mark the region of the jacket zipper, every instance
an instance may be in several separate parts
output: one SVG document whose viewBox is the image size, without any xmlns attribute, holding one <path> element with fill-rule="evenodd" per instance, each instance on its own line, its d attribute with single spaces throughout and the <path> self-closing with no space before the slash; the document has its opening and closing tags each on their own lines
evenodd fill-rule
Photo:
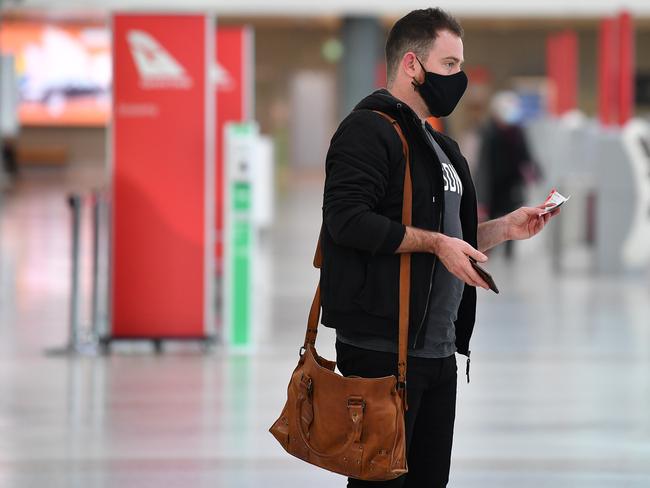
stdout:
<svg viewBox="0 0 650 488">
<path fill-rule="evenodd" d="M 428 308 L 430 300 L 430 296 L 432 288 L 433 280 L 435 269 L 437 262 L 437 257 L 438 256 L 434 255 L 434 261 L 431 269 L 429 286 L 427 295 L 427 299 L 425 308 L 422 319 L 417 329 L 412 347 L 415 348 L 423 325 L 427 317 Z M 439 215 L 439 219 L 438 223 L 437 232 L 440 232 L 440 228 L 441 216 L 442 210 Z"/>
<path fill-rule="evenodd" d="M 423 316 L 415 335 L 412 347 L 415 348 L 421 331 L 424 323 L 427 317 L 428 309 L 432 287 L 435 269 L 437 262 L 437 257 L 438 256 L 434 255 L 434 261 L 431 269 L 429 286 L 427 295 L 427 299 L 425 308 Z M 436 230 L 439 234 L 442 218 L 442 207 L 439 214 L 438 225 Z M 428 135 L 424 133 L 425 140 L 426 140 L 428 145 L 431 146 L 430 142 L 428 140 Z M 422 131 L 426 132 L 426 128 L 422 127 Z M 435 154 L 435 150 L 432 146 L 431 148 Z M 442 201 L 444 206 L 444 193 Z"/>
<path fill-rule="evenodd" d="M 423 325 L 427 317 L 428 308 L 430 300 L 430 295 L 432 288 L 434 273 L 437 262 L 437 257 L 438 256 L 434 255 L 434 262 L 431 270 L 429 287 L 427 295 L 427 300 L 424 312 L 423 317 L 418 327 L 412 347 L 415 348 L 420 333 Z M 468 350 L 466 365 L 466 373 L 467 383 L 470 384 L 470 367 L 471 361 L 470 357 L 472 351 Z M 440 210 L 438 223 L 437 232 L 440 232 L 440 227 L 442 219 L 442 209 Z M 425 133 L 425 139 L 429 144 L 427 134 Z M 427 129 L 423 127 L 423 132 Z"/>
</svg>

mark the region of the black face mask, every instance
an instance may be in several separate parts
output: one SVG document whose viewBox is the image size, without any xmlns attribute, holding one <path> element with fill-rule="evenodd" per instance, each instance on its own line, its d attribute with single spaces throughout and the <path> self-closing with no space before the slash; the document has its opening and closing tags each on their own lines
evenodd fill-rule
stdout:
<svg viewBox="0 0 650 488">
<path fill-rule="evenodd" d="M 452 113 L 454 109 L 462 97 L 468 85 L 468 79 L 465 73 L 462 71 L 452 75 L 440 75 L 426 70 L 420 61 L 416 58 L 420 64 L 425 73 L 425 78 L 423 83 L 418 83 L 415 79 L 411 82 L 424 101 L 431 114 L 436 117 L 445 117 Z"/>
</svg>

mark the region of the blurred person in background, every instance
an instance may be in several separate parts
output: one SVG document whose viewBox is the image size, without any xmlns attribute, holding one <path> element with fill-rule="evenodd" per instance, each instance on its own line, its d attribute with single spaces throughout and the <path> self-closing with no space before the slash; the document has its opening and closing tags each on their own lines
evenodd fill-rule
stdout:
<svg viewBox="0 0 650 488">
<path fill-rule="evenodd" d="M 378 90 L 362 100 L 340 125 L 332 139 L 326 159 L 326 176 L 323 204 L 321 291 L 324 325 L 336 329 L 337 366 L 344 376 L 379 377 L 397 374 L 400 253 L 411 253 L 410 317 L 408 339 L 407 397 L 409 407 L 405 415 L 408 473 L 390 481 L 371 482 L 348 478 L 348 487 L 372 486 L 422 488 L 444 487 L 448 483 L 455 416 L 457 377 L 456 352 L 468 356 L 467 373 L 469 381 L 469 345 L 476 309 L 476 287 L 489 288 L 470 263 L 470 257 L 485 263 L 484 251 L 510 239 L 526 239 L 539 233 L 554 214 L 540 215 L 541 209 L 522 207 L 501 218 L 478 224 L 476 195 L 468 166 L 455 141 L 434 129 L 425 121 L 429 116 L 443 117 L 452 113 L 469 83 L 461 67 L 463 63 L 463 31 L 457 20 L 441 9 L 415 10 L 394 23 L 386 42 L 387 89 Z M 392 124 L 373 110 L 382 111 L 396 120 L 408 140 L 413 192 L 412 226 L 402 226 L 401 217 L 405 164 L 401 141 Z"/>
<path fill-rule="evenodd" d="M 520 100 L 516 93 L 509 91 L 496 93 L 491 102 L 489 119 L 481 133 L 478 163 L 477 188 L 481 220 L 500 218 L 524 204 L 526 186 L 540 179 L 541 175 L 539 167 L 532 159 L 521 123 L 522 112 Z M 514 241 L 507 241 L 504 246 L 506 259 L 513 259 Z"/>
<path fill-rule="evenodd" d="M 17 158 L 15 141 L 12 139 L 7 139 L 0 142 L 2 150 L 1 154 L 3 167 L 7 174 L 12 177 L 16 176 L 18 172 Z"/>
</svg>

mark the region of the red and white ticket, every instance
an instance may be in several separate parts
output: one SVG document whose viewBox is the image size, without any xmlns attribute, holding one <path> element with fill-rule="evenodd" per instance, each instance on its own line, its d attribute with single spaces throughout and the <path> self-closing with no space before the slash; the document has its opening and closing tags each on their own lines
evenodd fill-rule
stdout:
<svg viewBox="0 0 650 488">
<path fill-rule="evenodd" d="M 543 205 L 544 205 L 545 209 L 540 215 L 544 215 L 553 211 L 558 208 L 571 198 L 569 197 L 571 196 L 565 197 L 562 195 L 554 188 L 550 193 L 547 198 Z"/>
</svg>

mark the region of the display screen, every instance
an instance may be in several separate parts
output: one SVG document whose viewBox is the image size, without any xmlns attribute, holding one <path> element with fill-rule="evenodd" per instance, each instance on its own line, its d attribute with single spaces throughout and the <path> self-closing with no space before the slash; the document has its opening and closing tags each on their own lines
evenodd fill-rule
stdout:
<svg viewBox="0 0 650 488">
<path fill-rule="evenodd" d="M 22 125 L 42 126 L 53 125 L 86 126 L 102 126 L 107 124 L 110 116 L 111 54 L 109 29 L 104 26 L 83 24 L 56 24 L 40 22 L 5 21 L 0 28 L 0 49 L 3 54 L 10 54 L 14 56 L 19 89 L 19 118 Z"/>
</svg>

